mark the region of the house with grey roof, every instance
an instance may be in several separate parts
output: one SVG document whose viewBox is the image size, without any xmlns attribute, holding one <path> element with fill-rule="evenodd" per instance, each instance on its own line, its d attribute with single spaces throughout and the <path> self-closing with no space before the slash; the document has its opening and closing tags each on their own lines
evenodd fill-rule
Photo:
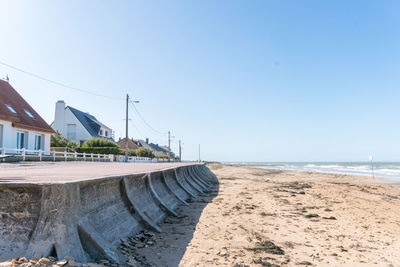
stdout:
<svg viewBox="0 0 400 267">
<path fill-rule="evenodd" d="M 147 140 L 140 140 L 142 139 L 134 140 L 136 144 L 140 147 L 143 147 L 151 150 L 155 156 L 159 156 L 163 155 L 168 156 L 168 150 L 158 145 L 159 144 L 150 143 L 148 138 L 145 139 Z"/>
<path fill-rule="evenodd" d="M 52 128 L 63 136 L 81 145 L 87 140 L 91 139 L 93 137 L 98 137 L 113 140 L 113 133 L 112 129 L 108 127 L 104 124 L 100 122 L 97 118 L 87 112 L 84 112 L 72 107 L 66 105 L 63 100 L 59 100 L 56 104 L 55 111 L 55 117 L 54 121 L 51 125 Z"/>
</svg>

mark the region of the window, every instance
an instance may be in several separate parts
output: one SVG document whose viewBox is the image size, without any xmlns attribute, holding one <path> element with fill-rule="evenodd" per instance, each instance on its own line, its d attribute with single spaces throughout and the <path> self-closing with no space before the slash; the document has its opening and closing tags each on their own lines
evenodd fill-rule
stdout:
<svg viewBox="0 0 400 267">
<path fill-rule="evenodd" d="M 17 132 L 17 149 L 20 149 L 25 148 L 26 142 L 25 132 Z"/>
<path fill-rule="evenodd" d="M 98 135 L 102 136 L 103 135 L 103 131 L 104 130 L 100 129 L 100 134 Z"/>
<path fill-rule="evenodd" d="M 16 114 L 17 113 L 12 106 L 11 106 L 7 104 L 5 104 L 8 109 L 13 113 Z"/>
<path fill-rule="evenodd" d="M 105 131 L 105 136 L 108 137 L 108 131 Z"/>
<path fill-rule="evenodd" d="M 31 112 L 25 109 L 24 112 L 25 110 L 25 112 L 30 118 L 35 119 L 35 118 L 31 113 Z"/>
<path fill-rule="evenodd" d="M 36 134 L 38 135 L 35 135 L 35 148 L 33 149 L 38 150 L 43 150 L 44 146 L 44 135 L 40 134 Z"/>
<path fill-rule="evenodd" d="M 3 147 L 3 125 L 0 124 L 0 148 Z"/>
<path fill-rule="evenodd" d="M 68 124 L 67 127 L 67 138 L 72 139 L 70 140 L 75 140 L 76 138 L 76 124 Z"/>
</svg>

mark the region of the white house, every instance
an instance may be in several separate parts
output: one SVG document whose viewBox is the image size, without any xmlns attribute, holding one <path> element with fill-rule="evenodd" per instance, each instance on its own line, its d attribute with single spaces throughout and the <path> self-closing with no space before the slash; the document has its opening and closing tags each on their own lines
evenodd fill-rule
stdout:
<svg viewBox="0 0 400 267">
<path fill-rule="evenodd" d="M 48 154 L 50 153 L 50 136 L 54 131 L 8 82 L 0 79 L 0 148 L 6 149 L 6 153 L 13 153 L 13 151 L 8 149 L 18 149 L 41 150 Z M 14 153 L 18 153 L 15 150 Z"/>
<path fill-rule="evenodd" d="M 90 139 L 93 137 L 99 137 L 108 139 L 113 140 L 113 130 L 97 120 L 94 116 L 87 113 L 71 107 L 66 105 L 63 100 L 59 100 L 56 104 L 55 109 L 55 117 L 54 121 L 51 125 L 52 128 L 63 136 L 66 137 L 80 145 L 82 145 L 85 141 Z"/>
</svg>

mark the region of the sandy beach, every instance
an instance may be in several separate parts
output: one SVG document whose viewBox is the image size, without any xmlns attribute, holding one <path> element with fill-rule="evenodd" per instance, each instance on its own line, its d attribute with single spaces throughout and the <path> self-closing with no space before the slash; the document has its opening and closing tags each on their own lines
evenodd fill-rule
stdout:
<svg viewBox="0 0 400 267">
<path fill-rule="evenodd" d="M 220 182 L 219 187 L 208 194 L 195 200 L 189 207 L 181 207 L 177 218 L 168 218 L 161 226 L 165 232 L 157 235 L 153 246 L 137 250 L 137 258 L 144 257 L 142 262 L 154 266 L 316 266 L 400 266 L 400 193 L 398 185 L 383 183 L 368 177 L 302 172 L 257 169 L 249 167 L 227 166 L 213 166 Z"/>
</svg>

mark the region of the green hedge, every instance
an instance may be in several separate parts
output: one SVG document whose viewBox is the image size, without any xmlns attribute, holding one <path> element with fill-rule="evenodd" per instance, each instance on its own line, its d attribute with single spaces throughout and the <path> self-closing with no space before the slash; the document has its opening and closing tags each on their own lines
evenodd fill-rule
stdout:
<svg viewBox="0 0 400 267">
<path fill-rule="evenodd" d="M 118 147 L 116 143 L 111 140 L 106 139 L 102 138 L 92 138 L 88 140 L 84 142 L 85 143 L 81 146 L 84 147 L 100 148 L 107 147 L 113 147 L 117 148 Z"/>
<path fill-rule="evenodd" d="M 77 152 L 81 153 L 85 153 L 102 154 L 120 154 L 120 149 L 116 147 L 81 147 L 77 149 Z"/>
<path fill-rule="evenodd" d="M 136 154 L 136 150 L 129 149 L 128 152 L 128 156 L 137 156 Z M 119 155 L 125 155 L 125 149 L 120 149 Z"/>
<path fill-rule="evenodd" d="M 156 158 L 163 159 L 168 159 L 168 156 L 166 155 L 159 155 L 157 156 L 156 157 Z"/>
<path fill-rule="evenodd" d="M 155 156 L 151 150 L 143 147 L 141 147 L 135 150 L 136 152 L 136 156 L 141 157 L 145 157 L 154 158 Z"/>
<path fill-rule="evenodd" d="M 53 147 L 66 147 L 74 149 L 78 147 L 78 144 L 77 144 L 69 139 L 61 136 L 59 132 L 55 132 L 57 133 L 51 135 L 50 146 Z"/>
</svg>

